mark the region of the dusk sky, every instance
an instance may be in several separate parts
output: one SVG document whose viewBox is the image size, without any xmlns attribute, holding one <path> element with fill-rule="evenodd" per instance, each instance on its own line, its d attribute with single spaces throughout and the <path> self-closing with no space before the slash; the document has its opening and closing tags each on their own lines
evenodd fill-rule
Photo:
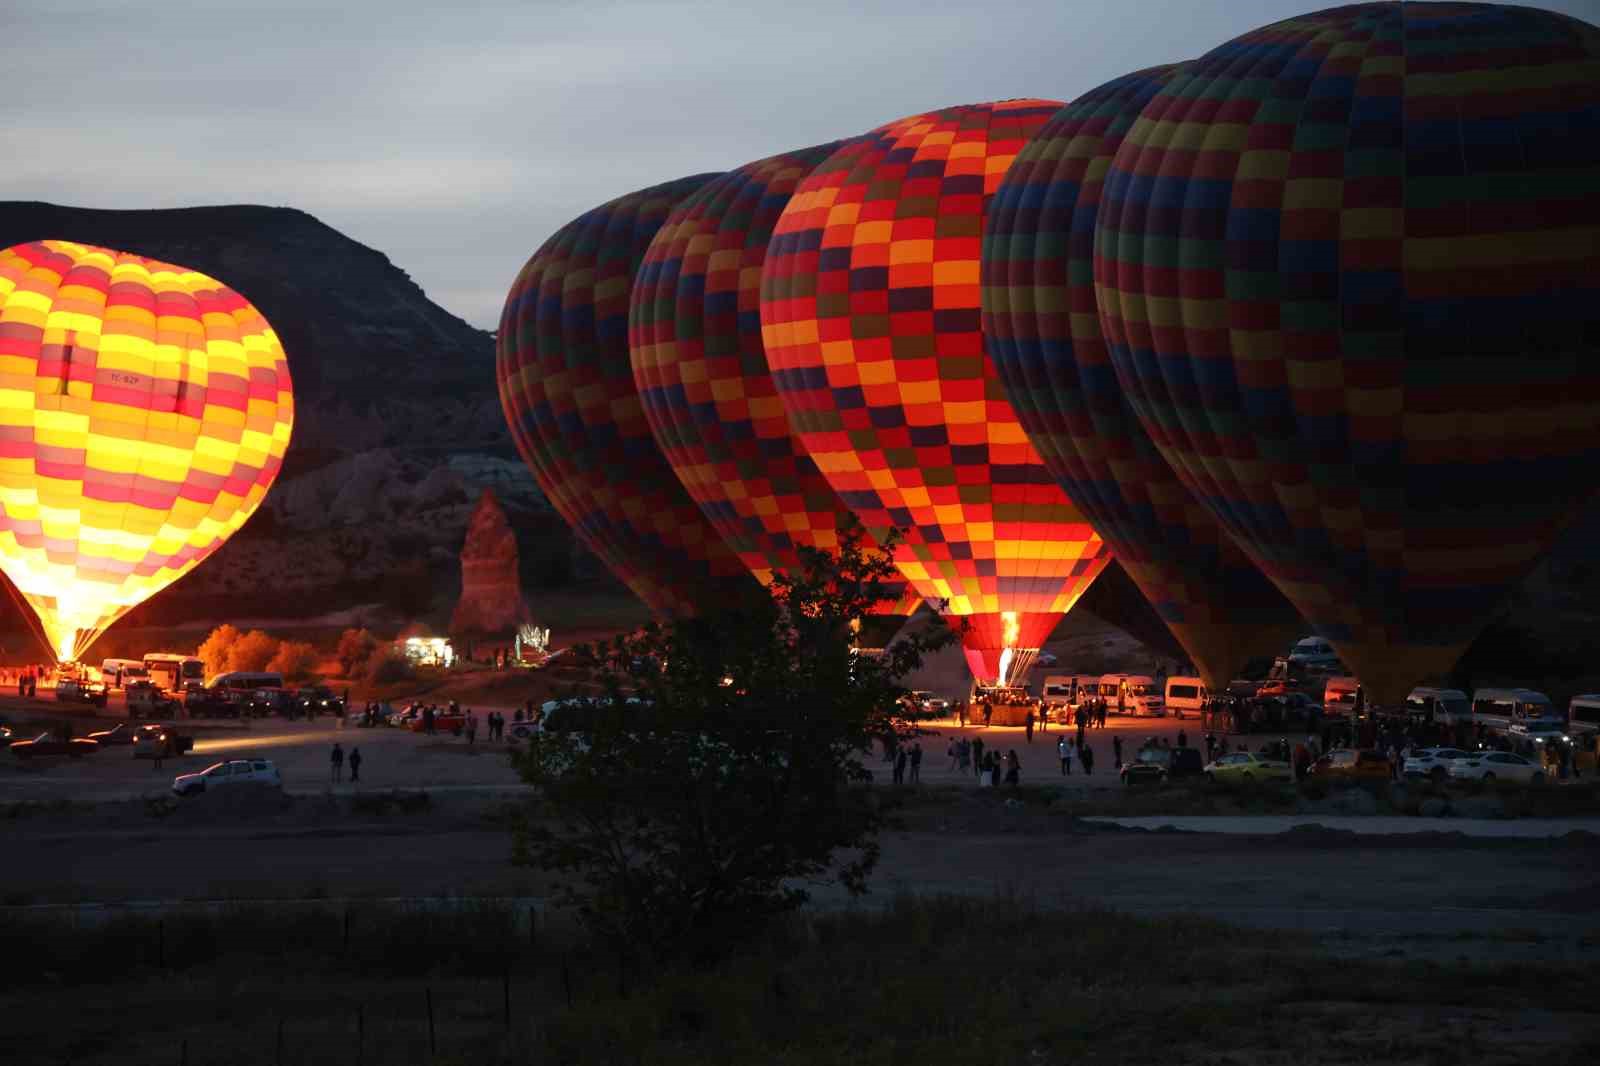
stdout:
<svg viewBox="0 0 1600 1066">
<path fill-rule="evenodd" d="M 297 207 L 390 257 L 442 305 L 481 327 L 494 328 L 507 288 L 530 253 L 569 218 L 618 194 L 684 174 L 730 168 L 779 151 L 855 134 L 896 117 L 945 105 L 1024 96 L 1066 99 L 1133 69 L 1188 58 L 1255 26 L 1318 7 L 1314 0 L 1057 0 L 1002 3 L 528 3 L 451 6 L 402 0 L 349 0 L 335 7 L 289 0 L 193 3 L 110 0 L 5 0 L 0 12 L 9 89 L 0 146 L 7 170 L 0 196 L 103 208 L 147 208 L 248 202 Z M 1538 5 L 1596 21 L 1600 0 L 1544 0 Z"/>
</svg>

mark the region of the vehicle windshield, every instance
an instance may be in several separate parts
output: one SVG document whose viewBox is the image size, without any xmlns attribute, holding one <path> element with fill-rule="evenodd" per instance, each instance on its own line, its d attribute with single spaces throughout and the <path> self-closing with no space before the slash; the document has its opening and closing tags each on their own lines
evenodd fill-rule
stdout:
<svg viewBox="0 0 1600 1066">
<path fill-rule="evenodd" d="M 1129 686 L 1130 693 L 1134 695 L 1149 695 L 1152 691 L 1152 686 L 1145 683 L 1134 683 Z"/>
<path fill-rule="evenodd" d="M 220 762 L 207 768 L 200 773 L 205 774 L 211 774 L 224 771 L 227 764 Z"/>
<path fill-rule="evenodd" d="M 1464 697 L 1447 699 L 1441 701 L 1447 713 L 1453 716 L 1466 717 L 1470 712 L 1470 704 Z"/>
</svg>

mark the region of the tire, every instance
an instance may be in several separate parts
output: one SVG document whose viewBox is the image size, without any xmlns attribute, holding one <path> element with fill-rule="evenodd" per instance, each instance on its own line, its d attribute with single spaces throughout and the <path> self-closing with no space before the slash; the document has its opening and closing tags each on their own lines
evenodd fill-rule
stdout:
<svg viewBox="0 0 1600 1066">
<path fill-rule="evenodd" d="M 1447 778 L 1447 771 L 1442 767 L 1435 766 L 1428 774 L 1429 779 L 1435 784 L 1442 784 Z"/>
<path fill-rule="evenodd" d="M 1207 771 L 1204 775 L 1207 786 L 1216 786 L 1216 779 L 1213 772 Z"/>
<path fill-rule="evenodd" d="M 1169 782 L 1169 777 L 1167 773 L 1161 773 L 1158 777 L 1157 782 L 1158 786 L 1163 788 L 1167 786 Z"/>
<path fill-rule="evenodd" d="M 1246 782 L 1254 782 L 1253 774 L 1249 771 L 1244 771 L 1241 775 L 1242 780 Z"/>
<path fill-rule="evenodd" d="M 1530 779 L 1530 785 L 1534 787 L 1543 786 L 1546 782 L 1546 775 L 1542 772 L 1537 772 Z"/>
<path fill-rule="evenodd" d="M 1493 783 L 1496 779 L 1496 775 L 1491 771 L 1483 774 L 1480 780 L 1485 783 Z"/>
</svg>

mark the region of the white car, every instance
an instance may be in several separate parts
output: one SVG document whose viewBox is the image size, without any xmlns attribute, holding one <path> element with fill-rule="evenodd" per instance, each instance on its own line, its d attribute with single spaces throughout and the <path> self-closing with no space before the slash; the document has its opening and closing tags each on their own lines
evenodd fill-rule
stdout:
<svg viewBox="0 0 1600 1066">
<path fill-rule="evenodd" d="M 1448 770 L 1450 778 L 1459 780 L 1510 781 L 1531 784 L 1544 784 L 1546 777 L 1542 765 L 1512 752 L 1485 751 L 1471 754 L 1451 761 Z"/>
<path fill-rule="evenodd" d="M 1449 776 L 1449 767 L 1452 760 L 1468 758 L 1472 753 L 1459 749 L 1449 748 L 1427 748 L 1412 750 L 1406 754 L 1402 766 L 1402 776 L 1409 778 L 1426 778 L 1439 781 Z"/>
<path fill-rule="evenodd" d="M 254 784 L 281 788 L 282 784 L 278 770 L 271 761 L 260 759 L 243 759 L 217 763 L 200 772 L 180 775 L 175 778 L 171 788 L 174 794 L 181 796 L 193 795 L 220 788 L 244 784 Z"/>
<path fill-rule="evenodd" d="M 1566 741 L 1570 739 L 1563 722 L 1549 719 L 1537 719 L 1512 724 L 1509 729 L 1509 733 L 1526 738 L 1538 745 L 1555 741 Z"/>
</svg>

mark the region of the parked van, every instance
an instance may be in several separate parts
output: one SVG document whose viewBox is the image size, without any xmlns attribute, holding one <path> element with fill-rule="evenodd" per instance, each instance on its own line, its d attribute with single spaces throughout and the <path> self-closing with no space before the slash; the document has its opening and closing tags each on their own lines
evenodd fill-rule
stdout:
<svg viewBox="0 0 1600 1066">
<path fill-rule="evenodd" d="M 1407 714 L 1427 721 L 1452 726 L 1459 723 L 1470 723 L 1473 717 L 1472 707 L 1465 693 L 1460 690 L 1423 687 L 1412 689 L 1406 700 Z"/>
<path fill-rule="evenodd" d="M 133 682 L 147 680 L 148 676 L 143 660 L 115 659 L 104 659 L 100 667 L 102 679 L 109 688 L 124 688 Z"/>
<path fill-rule="evenodd" d="M 154 652 L 145 654 L 143 664 L 150 681 L 168 692 L 180 692 L 191 683 L 203 684 L 204 664 L 198 657 L 166 652 Z"/>
<path fill-rule="evenodd" d="M 1320 637 L 1315 636 L 1304 638 L 1298 642 L 1288 656 L 1288 664 L 1291 669 L 1295 667 L 1310 668 L 1332 666 L 1340 661 L 1338 653 L 1328 641 Z"/>
<path fill-rule="evenodd" d="M 1042 691 L 1042 698 L 1047 708 L 1056 709 L 1072 707 L 1097 694 L 1100 675 L 1049 675 L 1044 680 Z"/>
<path fill-rule="evenodd" d="M 249 672 L 235 671 L 218 675 L 209 681 L 207 688 L 231 693 L 246 693 L 261 689 L 275 688 L 280 690 L 283 686 L 283 678 L 280 672 Z"/>
<path fill-rule="evenodd" d="M 1472 714 L 1473 720 L 1495 728 L 1506 729 L 1513 723 L 1553 717 L 1549 699 L 1544 693 L 1522 688 L 1506 689 L 1478 689 L 1472 695 Z"/>
<path fill-rule="evenodd" d="M 1567 727 L 1568 733 L 1575 737 L 1581 734 L 1591 734 L 1600 733 L 1600 694 L 1584 694 L 1573 697 L 1569 705 Z"/>
<path fill-rule="evenodd" d="M 1355 710 L 1357 690 L 1361 687 L 1358 679 L 1350 676 L 1334 676 L 1328 678 L 1324 686 L 1323 701 L 1324 715 L 1334 717 L 1343 717 L 1353 715 Z"/>
<path fill-rule="evenodd" d="M 1147 675 L 1117 674 L 1101 675 L 1098 687 L 1099 696 L 1106 702 L 1108 713 L 1116 712 L 1121 701 L 1122 712 L 1131 716 L 1164 716 L 1165 710 L 1163 696 L 1156 688 L 1153 678 Z"/>
<path fill-rule="evenodd" d="M 1201 715 L 1208 693 L 1203 681 L 1197 677 L 1175 676 L 1167 679 L 1165 687 L 1164 698 L 1165 705 L 1180 721 L 1188 714 Z"/>
</svg>

